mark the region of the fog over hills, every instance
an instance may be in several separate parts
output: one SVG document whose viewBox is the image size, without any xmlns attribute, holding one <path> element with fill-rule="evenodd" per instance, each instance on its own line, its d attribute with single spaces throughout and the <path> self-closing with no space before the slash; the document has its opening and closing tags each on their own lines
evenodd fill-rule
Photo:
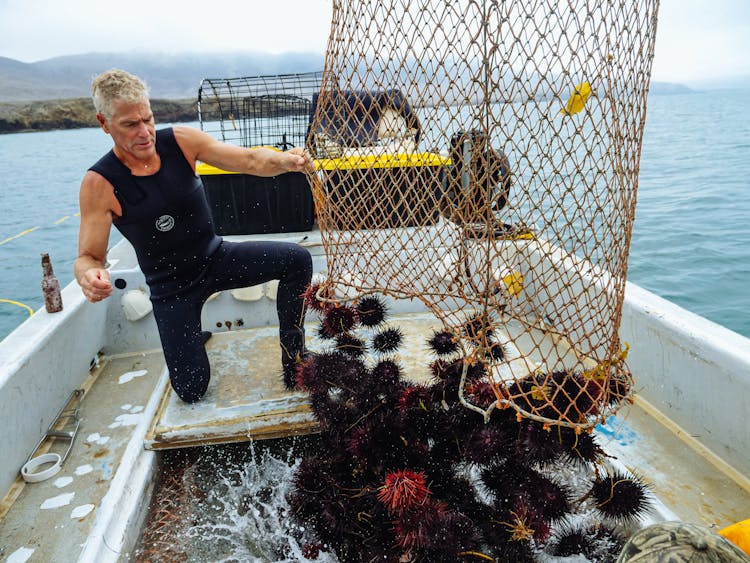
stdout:
<svg viewBox="0 0 750 563">
<path fill-rule="evenodd" d="M 307 52 L 275 54 L 255 52 L 197 53 L 172 54 L 149 52 L 129 52 L 125 53 L 91 53 L 58 57 L 32 63 L 26 63 L 0 56 L 0 102 L 56 100 L 90 96 L 90 80 L 102 71 L 115 67 L 125 69 L 143 78 L 149 86 L 152 98 L 169 99 L 196 99 L 201 80 L 205 78 L 224 78 L 320 71 L 324 65 L 324 53 Z M 657 94 L 683 93 L 691 90 L 686 85 L 657 82 L 651 83 L 651 92 Z M 747 85 L 749 81 L 747 77 L 726 83 L 699 84 L 701 88 L 733 87 Z"/>
<path fill-rule="evenodd" d="M 152 98 L 176 99 L 197 98 L 200 81 L 205 78 L 237 77 L 315 71 L 322 71 L 324 60 L 323 53 L 287 53 L 275 55 L 266 53 L 244 52 L 206 54 L 130 53 L 93 53 L 59 57 L 32 63 L 25 63 L 0 56 L 0 101 L 27 101 L 86 97 L 90 95 L 90 83 L 92 78 L 101 72 L 113 67 L 122 68 L 143 78 L 149 86 Z"/>
</svg>

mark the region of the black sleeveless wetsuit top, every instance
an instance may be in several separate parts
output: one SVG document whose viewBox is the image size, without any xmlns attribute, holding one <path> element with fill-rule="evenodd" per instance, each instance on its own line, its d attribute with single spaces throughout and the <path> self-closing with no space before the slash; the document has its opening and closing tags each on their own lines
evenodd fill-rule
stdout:
<svg viewBox="0 0 750 563">
<path fill-rule="evenodd" d="M 151 176 L 135 176 L 116 156 L 112 150 L 89 169 L 105 177 L 113 186 L 115 194 L 122 208 L 122 215 L 114 219 L 114 225 L 134 247 L 138 262 L 150 288 L 152 297 L 164 297 L 190 287 L 202 277 L 222 239 L 216 235 L 211 214 L 201 180 L 194 172 L 178 145 L 171 128 L 156 131 L 156 148 L 161 160 L 161 169 Z"/>
</svg>

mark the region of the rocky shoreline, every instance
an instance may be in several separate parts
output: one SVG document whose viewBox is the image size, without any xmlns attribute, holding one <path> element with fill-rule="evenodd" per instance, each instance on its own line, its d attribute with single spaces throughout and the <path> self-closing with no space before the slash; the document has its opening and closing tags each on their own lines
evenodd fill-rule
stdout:
<svg viewBox="0 0 750 563">
<path fill-rule="evenodd" d="M 90 97 L 54 100 L 23 102 L 0 102 L 0 133 L 11 133 L 97 127 L 93 103 Z M 151 106 L 157 123 L 198 122 L 197 99 L 174 100 L 152 99 Z"/>
</svg>

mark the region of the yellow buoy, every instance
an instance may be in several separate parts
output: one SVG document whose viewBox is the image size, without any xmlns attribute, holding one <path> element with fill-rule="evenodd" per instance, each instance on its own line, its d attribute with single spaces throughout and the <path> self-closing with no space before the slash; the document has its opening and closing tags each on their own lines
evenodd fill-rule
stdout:
<svg viewBox="0 0 750 563">
<path fill-rule="evenodd" d="M 590 84 L 587 82 L 582 82 L 576 86 L 574 91 L 568 100 L 565 106 L 560 112 L 565 115 L 573 115 L 580 112 L 584 107 L 592 92 Z"/>
<path fill-rule="evenodd" d="M 508 294 L 512 297 L 518 297 L 521 293 L 523 289 L 524 280 L 523 275 L 519 272 L 514 270 L 509 273 L 503 277 L 503 281 L 506 286 Z"/>
<path fill-rule="evenodd" d="M 750 555 L 750 519 L 747 519 L 728 526 L 718 531 L 719 534 L 729 540 L 747 554 Z"/>
</svg>

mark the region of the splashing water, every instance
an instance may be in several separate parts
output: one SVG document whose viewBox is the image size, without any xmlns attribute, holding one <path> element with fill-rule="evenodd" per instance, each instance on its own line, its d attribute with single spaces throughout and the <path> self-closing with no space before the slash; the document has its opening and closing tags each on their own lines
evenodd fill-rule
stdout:
<svg viewBox="0 0 750 563">
<path fill-rule="evenodd" d="M 290 446 L 287 440 L 275 444 L 267 442 L 208 448 L 172 455 L 193 458 L 188 460 L 181 477 L 174 478 L 173 474 L 180 472 L 180 467 L 169 467 L 170 461 L 165 461 L 164 475 L 155 492 L 149 520 L 136 556 L 137 561 L 169 561 L 179 551 L 179 559 L 190 562 L 218 562 L 289 563 L 311 561 L 318 563 L 335 563 L 339 560 L 324 551 L 305 557 L 305 545 L 315 543 L 313 536 L 291 518 L 286 497 L 292 486 L 292 476 L 302 457 L 296 450 L 300 440 Z M 158 508 L 171 501 L 175 508 L 167 519 Z M 178 491 L 174 491 L 176 482 L 181 484 Z"/>
</svg>

